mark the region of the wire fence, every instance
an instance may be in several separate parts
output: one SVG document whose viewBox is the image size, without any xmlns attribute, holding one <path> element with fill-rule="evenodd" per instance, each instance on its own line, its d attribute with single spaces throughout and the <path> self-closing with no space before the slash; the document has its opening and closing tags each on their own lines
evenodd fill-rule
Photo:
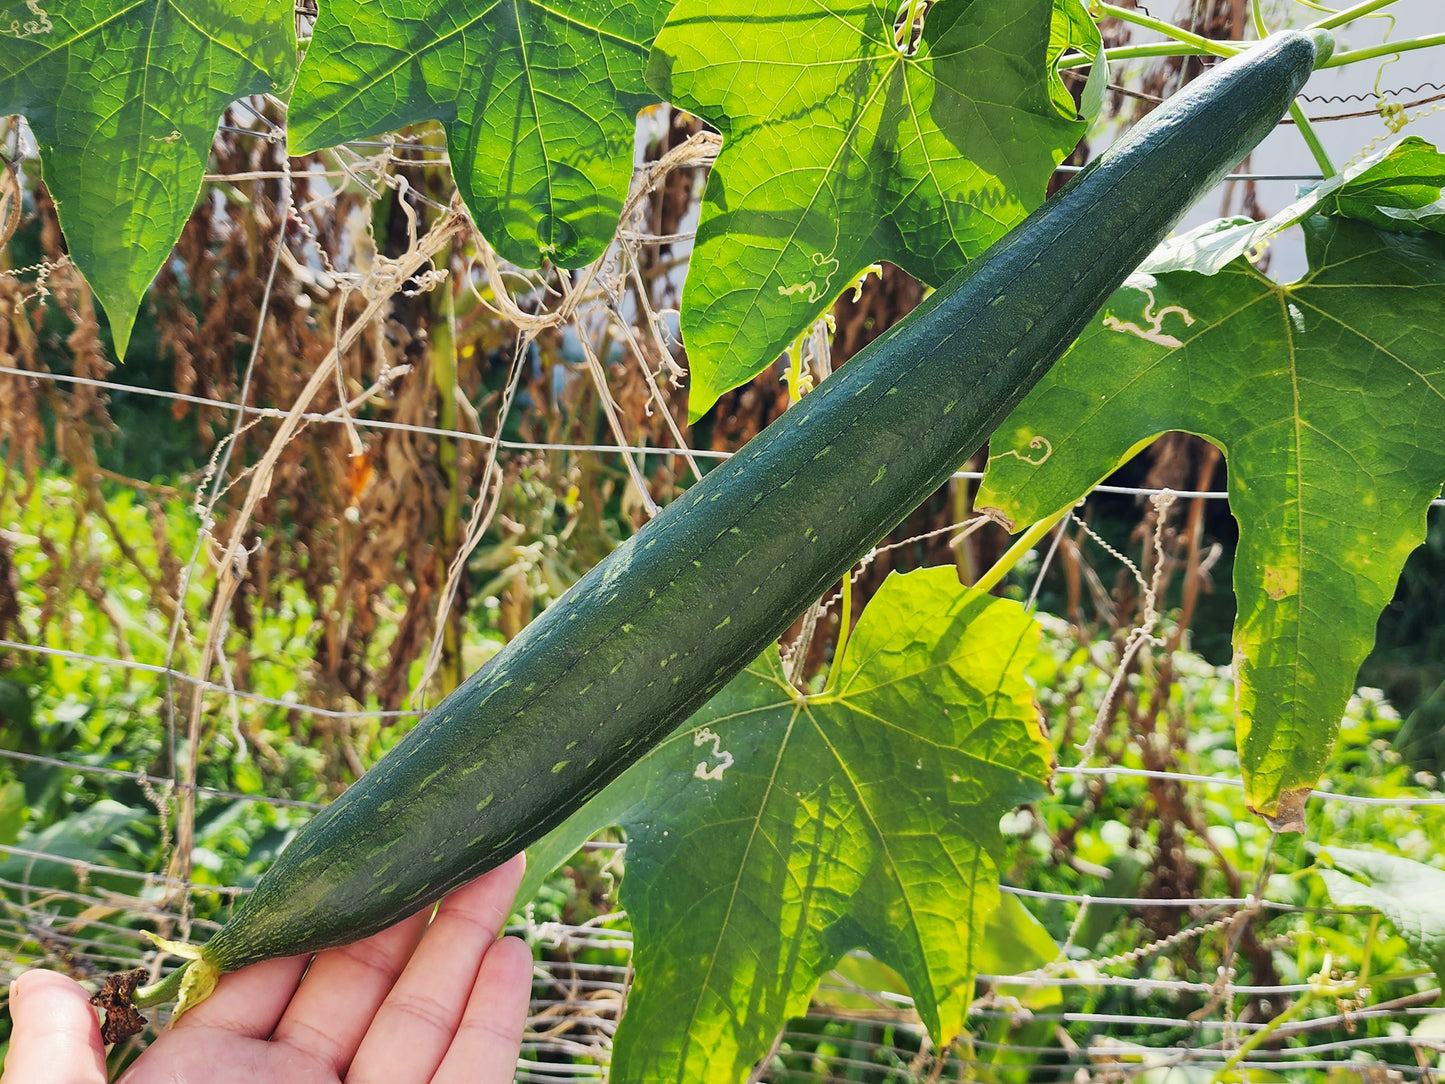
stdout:
<svg viewBox="0 0 1445 1084">
<path fill-rule="evenodd" d="M 522 375 L 514 363 L 490 428 L 477 418 L 449 425 L 382 417 L 404 372 L 381 373 L 370 387 L 348 390 L 329 411 L 312 406 L 320 390 L 340 381 L 342 354 L 386 319 L 388 304 L 405 290 L 428 291 L 441 281 L 426 279 L 437 253 L 468 232 L 463 221 L 413 232 L 406 252 L 362 270 L 340 269 L 307 229 L 296 239 L 293 185 L 303 170 L 284 165 L 211 174 L 215 187 L 275 182 L 284 193 L 274 216 L 256 209 L 258 233 L 281 238 L 259 292 L 252 351 L 231 399 L 25 365 L 0 363 L 0 376 L 32 385 L 121 394 L 230 417 L 229 433 L 190 490 L 200 532 L 184 563 L 166 571 L 177 606 L 151 660 L 0 637 L 0 652 L 125 683 L 132 675 L 165 689 L 170 774 L 0 747 L 0 765 L 58 770 L 72 787 L 87 781 L 132 784 L 153 802 L 175 857 L 161 869 L 126 869 L 125 856 L 50 849 L 44 832 L 0 846 L 0 930 L 7 978 L 37 962 L 86 976 L 141 965 L 157 975 L 167 964 L 136 935 L 142 925 L 202 938 L 219 927 L 224 908 L 250 891 L 245 884 L 215 883 L 184 845 L 208 803 L 309 815 L 322 803 L 281 794 L 209 786 L 202 782 L 201 713 L 230 714 L 243 729 L 247 712 L 267 710 L 345 725 L 415 718 L 422 708 L 339 707 L 319 689 L 312 703 L 237 685 L 226 654 L 234 595 L 246 581 L 252 534 L 268 527 L 254 518 L 281 450 L 307 425 L 439 439 L 475 447 L 485 459 L 437 612 L 442 614 L 489 524 L 508 511 L 499 482 L 503 458 L 533 453 L 621 461 L 644 502 L 655 501 L 642 465 L 650 459 L 725 459 L 731 451 L 676 442 L 672 447 L 627 441 L 619 418 L 609 418 L 614 443 L 509 437 L 508 412 Z M 948 1080 L 1195 1081 L 1168 1071 L 1326 1071 L 1368 1081 L 1435 1079 L 1445 1045 L 1423 1022 L 1445 1020 L 1433 977 L 1420 973 L 1378 977 L 1357 1005 L 1347 997 L 1321 998 L 1317 1015 L 1281 1023 L 1258 1015 L 1318 994 L 1320 982 L 1238 982 L 1230 964 L 1209 982 L 1181 976 L 1201 942 L 1231 938 L 1262 915 L 1304 916 L 1326 925 L 1358 911 L 1270 898 L 1262 883 L 1251 890 L 1174 896 L 1046 890 L 1005 883 L 1002 891 L 1018 900 L 1059 909 L 1075 931 L 1100 908 L 1121 908 L 1131 923 L 1162 910 L 1177 913 L 1176 931 L 1113 955 L 1061 950 L 1058 960 L 1015 974 L 981 974 L 966 1036 L 944 1051 L 935 1051 L 910 998 L 903 991 L 871 989 L 837 971 L 824 981 L 808 1014 L 786 1026 L 755 1080 Z M 674 351 L 664 313 L 645 311 L 651 291 L 628 292 L 645 245 L 690 239 L 689 231 L 650 234 L 633 212 L 670 172 L 705 168 L 717 144 L 693 139 L 640 168 L 619 241 L 599 265 L 560 287 L 499 264 L 482 242 L 462 281 L 516 329 L 519 359 L 539 334 L 564 331 L 581 350 L 604 413 L 616 408 L 615 375 L 598 362 L 611 342 L 624 342 L 648 369 L 647 408 L 669 414 L 676 404 L 664 391 Z M 623 916 L 613 910 L 584 923 L 530 919 L 516 929 L 539 947 L 533 998 L 517 1081 L 601 1080 L 630 985 L 632 940 Z M 252 401 L 272 299 L 288 274 L 311 289 L 322 279 L 342 297 L 333 347 L 293 398 L 267 405 Z M 404 179 L 412 167 L 446 170 L 441 148 L 429 141 L 384 140 L 354 142 L 305 172 L 317 200 L 334 202 L 348 186 L 376 198 L 393 192 L 413 216 L 455 210 Z M 1168 785 L 1203 806 L 1216 791 L 1239 792 L 1237 768 L 1209 772 L 1083 763 L 1060 766 L 1059 785 L 1099 797 L 1129 781 Z M 1418 794 L 1383 796 L 1322 789 L 1311 794 L 1313 807 L 1373 811 L 1445 810 L 1445 797 L 1423 783 Z M 249 140 L 275 140 L 280 130 L 259 101 L 233 112 L 221 132 Z M 1104 484 L 1096 492 L 1140 498 L 1227 499 L 1223 491 Z M 241 436 L 262 420 L 276 427 L 243 468 L 230 463 Z M 30 284 L 27 304 L 43 304 L 52 266 Z M 1315 175 L 1240 173 L 1235 180 L 1319 180 Z M 188 590 L 199 583 L 210 597 L 199 614 L 187 612 Z M 1149 1010 L 1202 1000 L 1205 1007 L 1189 1016 Z M 625 845 L 598 840 L 587 851 L 614 858 Z M 26 161 L 19 131 L 12 128 L 12 161 Z M 193 690 L 189 708 L 179 707 L 178 687 Z M 360 310 L 344 310 L 347 295 L 366 299 Z M 962 469 L 954 479 L 975 482 L 981 473 Z"/>
</svg>

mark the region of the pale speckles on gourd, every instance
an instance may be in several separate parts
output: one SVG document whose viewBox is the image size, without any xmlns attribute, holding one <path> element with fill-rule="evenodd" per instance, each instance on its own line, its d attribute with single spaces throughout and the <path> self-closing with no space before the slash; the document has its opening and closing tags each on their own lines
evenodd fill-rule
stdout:
<svg viewBox="0 0 1445 1084">
<path fill-rule="evenodd" d="M 484 759 L 480 759 L 475 761 L 460 771 L 460 777 L 464 778 L 482 769 L 488 762 Z"/>
<path fill-rule="evenodd" d="M 482 811 L 495 799 L 495 794 L 489 794 L 478 803 L 475 808 L 478 813 Z"/>
<path fill-rule="evenodd" d="M 942 413 L 946 416 L 952 411 L 959 401 L 955 399 L 948 402 L 945 406 Z"/>
<path fill-rule="evenodd" d="M 731 619 L 730 616 L 724 618 L 720 623 L 714 626 L 714 631 L 718 631 L 730 624 Z"/>
<path fill-rule="evenodd" d="M 551 769 L 552 774 L 557 774 L 566 768 L 570 762 L 569 760 L 561 760 L 554 764 Z"/>
<path fill-rule="evenodd" d="M 377 811 L 380 813 L 384 813 L 394 805 L 394 799 L 387 798 L 377 806 Z"/>
<path fill-rule="evenodd" d="M 745 561 L 753 553 L 752 548 L 746 551 L 735 560 L 735 567 Z"/>
<path fill-rule="evenodd" d="M 826 445 L 812 457 L 814 461 L 819 460 L 831 452 L 832 448 L 832 445 Z"/>
<path fill-rule="evenodd" d="M 651 549 L 657 542 L 658 540 L 655 536 L 646 542 L 643 547 L 645 549 Z"/>
<path fill-rule="evenodd" d="M 886 466 L 880 466 L 876 474 L 870 483 L 870 486 L 878 484 L 884 477 L 886 473 Z"/>
</svg>

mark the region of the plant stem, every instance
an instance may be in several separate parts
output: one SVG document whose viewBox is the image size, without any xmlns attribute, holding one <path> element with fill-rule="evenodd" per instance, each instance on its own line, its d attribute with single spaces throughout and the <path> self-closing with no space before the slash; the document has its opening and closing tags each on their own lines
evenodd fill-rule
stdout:
<svg viewBox="0 0 1445 1084">
<path fill-rule="evenodd" d="M 1257 37 L 1262 40 L 1269 36 L 1269 29 L 1263 13 L 1261 0 L 1251 0 L 1251 9 L 1252 19 Z"/>
<path fill-rule="evenodd" d="M 1324 63 L 1320 68 L 1331 68 L 1394 54 L 1445 45 L 1445 33 L 1431 35 L 1392 42 L 1386 42 L 1379 45 L 1337 53 Z"/>
<path fill-rule="evenodd" d="M 1287 1009 L 1272 1018 L 1266 1026 L 1250 1035 L 1211 1078 L 1211 1084 L 1218 1084 L 1227 1079 L 1237 1065 L 1241 1062 L 1255 1049 L 1269 1038 L 1277 1029 L 1298 1016 L 1315 1000 L 1320 996 L 1318 990 L 1312 989 L 1307 991 Z"/>
<path fill-rule="evenodd" d="M 1381 8 L 1389 6 L 1395 0 L 1367 0 L 1348 8 L 1340 10 L 1325 18 L 1310 24 L 1309 29 L 1331 29 L 1363 17 Z"/>
<path fill-rule="evenodd" d="M 1036 543 L 1072 511 L 1074 506 L 1070 504 L 1057 512 L 1034 523 L 1012 545 L 973 585 L 975 589 L 986 592 L 992 590 L 1013 568 Z"/>
<path fill-rule="evenodd" d="M 458 387 L 457 324 L 452 280 L 448 279 L 431 295 L 429 341 L 433 378 L 438 395 L 438 424 L 444 430 L 455 431 L 458 423 L 457 395 Z M 440 526 L 441 542 L 437 555 L 439 582 L 445 583 L 448 564 L 460 545 L 459 531 L 461 522 L 461 481 L 458 464 L 458 440 L 453 437 L 438 437 L 437 464 L 447 484 L 447 499 Z M 454 613 L 445 614 L 442 630 L 443 650 L 440 672 L 443 692 L 450 693 L 464 678 L 458 622 Z M 450 267 L 450 246 L 441 264 Z"/>
<path fill-rule="evenodd" d="M 156 983 L 140 987 L 135 990 L 132 1001 L 136 1008 L 144 1008 L 173 1001 L 179 997 L 182 979 L 190 964 L 189 960 L 177 967 Z"/>
<path fill-rule="evenodd" d="M 834 691 L 841 675 L 841 666 L 850 633 L 852 601 L 852 569 L 843 576 L 841 587 L 841 606 L 839 631 L 832 660 L 824 689 L 828 691 Z"/>
<path fill-rule="evenodd" d="M 1111 17 L 1160 33 L 1176 42 L 1192 46 L 1202 52 L 1220 56 L 1230 56 L 1242 51 L 1239 43 L 1221 41 L 1204 37 L 1165 21 L 1147 15 L 1135 9 L 1125 8 L 1097 0 L 1089 5 L 1090 14 L 1096 18 Z"/>
<path fill-rule="evenodd" d="M 1338 172 L 1309 120 L 1296 99 L 1289 107 L 1289 113 L 1315 160 L 1325 177 L 1335 176 Z"/>
<path fill-rule="evenodd" d="M 1124 60 L 1170 56 L 1221 55 L 1215 49 L 1195 47 L 1171 41 L 1121 47 L 1105 52 L 1105 61 L 1110 63 Z M 1060 61 L 1058 67 L 1062 69 L 1088 67 L 1094 62 L 1092 57 L 1079 55 L 1067 57 Z"/>
<path fill-rule="evenodd" d="M 808 390 L 803 384 L 802 359 L 805 339 L 808 333 L 805 329 L 786 350 L 789 361 L 786 379 L 789 398 L 788 407 L 795 405 Z"/>
</svg>

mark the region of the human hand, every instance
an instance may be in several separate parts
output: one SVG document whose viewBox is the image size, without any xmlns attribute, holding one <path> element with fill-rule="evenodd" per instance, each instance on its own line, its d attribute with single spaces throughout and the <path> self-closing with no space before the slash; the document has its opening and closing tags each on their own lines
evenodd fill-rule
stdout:
<svg viewBox="0 0 1445 1084">
<path fill-rule="evenodd" d="M 121 1078 L 123 1084 L 365 1084 L 501 1084 L 513 1079 L 530 993 L 532 959 L 527 945 L 513 937 L 498 939 L 523 872 L 520 856 L 446 897 L 428 926 L 429 909 L 359 943 L 317 954 L 262 962 L 222 977 L 211 997 L 186 1013 L 145 1050 Z M 58 973 L 39 970 L 24 973 L 11 987 L 12 1036 L 0 1084 L 105 1084 L 105 1054 L 95 1013 L 81 985 Z"/>
</svg>

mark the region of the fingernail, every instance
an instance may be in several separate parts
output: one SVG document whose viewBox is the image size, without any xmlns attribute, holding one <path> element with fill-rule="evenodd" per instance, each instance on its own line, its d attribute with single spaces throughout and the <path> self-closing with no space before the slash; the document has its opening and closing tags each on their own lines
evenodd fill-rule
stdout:
<svg viewBox="0 0 1445 1084">
<path fill-rule="evenodd" d="M 8 988 L 8 1001 L 13 1004 L 17 998 L 18 990 L 18 979 L 10 981 Z"/>
</svg>

